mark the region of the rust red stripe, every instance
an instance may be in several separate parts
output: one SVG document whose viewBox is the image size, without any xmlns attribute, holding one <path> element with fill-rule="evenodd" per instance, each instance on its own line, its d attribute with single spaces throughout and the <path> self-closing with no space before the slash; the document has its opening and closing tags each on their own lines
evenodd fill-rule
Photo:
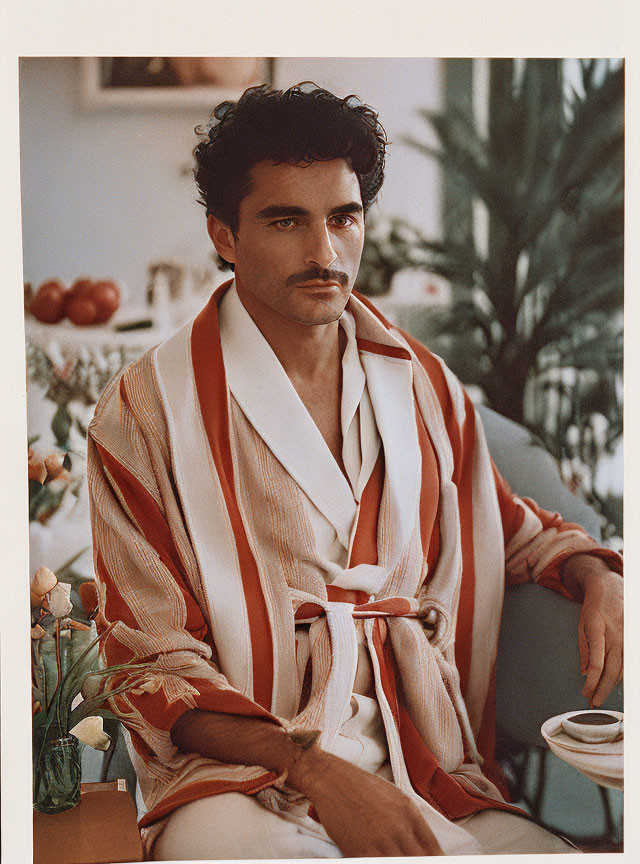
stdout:
<svg viewBox="0 0 640 864">
<path fill-rule="evenodd" d="M 366 591 L 355 589 L 346 589 L 333 585 L 327 585 L 327 600 L 334 602 L 340 602 L 351 603 L 355 605 L 365 604 L 369 599 L 370 595 Z"/>
<path fill-rule="evenodd" d="M 294 620 L 299 621 L 310 619 L 324 614 L 324 609 L 320 604 L 309 602 L 303 604 L 295 611 Z"/>
<path fill-rule="evenodd" d="M 476 740 L 477 747 L 484 760 L 482 771 L 485 776 L 496 785 L 505 799 L 509 802 L 509 795 L 507 782 L 495 758 L 496 732 L 495 724 L 496 706 L 496 674 L 494 666 L 491 672 L 488 692 L 480 728 Z"/>
<path fill-rule="evenodd" d="M 359 350 L 384 356 L 405 360 L 411 360 L 411 355 L 407 350 L 400 346 L 392 346 L 381 343 L 374 342 L 357 336 L 356 342 Z"/>
<path fill-rule="evenodd" d="M 463 787 L 440 767 L 436 759 L 422 740 L 404 705 L 400 702 L 399 706 L 400 718 L 400 735 L 403 753 L 411 782 L 416 792 L 449 819 L 459 819 L 485 809 L 499 809 L 523 815 L 523 811 L 511 805 L 492 799 L 480 794 L 473 794 Z"/>
<path fill-rule="evenodd" d="M 440 495 L 440 475 L 437 459 L 431 438 L 421 414 L 418 409 L 416 399 L 416 419 L 418 438 L 421 455 L 421 484 L 419 510 L 420 516 L 421 543 L 424 557 L 428 557 L 437 519 Z M 439 542 L 439 532 L 436 538 Z"/>
<path fill-rule="evenodd" d="M 268 710 L 272 701 L 274 664 L 273 655 L 273 642 L 267 607 L 260 582 L 258 568 L 250 547 L 236 497 L 229 433 L 229 411 L 218 321 L 218 304 L 232 282 L 228 282 L 218 288 L 194 322 L 191 339 L 192 360 L 197 394 L 209 445 L 220 481 L 236 544 L 248 614 L 253 663 L 254 699 Z"/>
<path fill-rule="evenodd" d="M 161 561 L 169 571 L 179 587 L 184 597 L 187 610 L 186 628 L 196 638 L 210 643 L 209 631 L 202 612 L 189 591 L 187 578 L 166 520 L 154 498 L 137 478 L 103 446 L 94 441 L 102 462 L 116 484 L 147 542 L 156 550 Z M 137 627 L 126 605 L 118 603 L 118 613 L 109 619 L 123 620 L 130 626 Z M 102 558 L 100 558 L 102 580 L 112 581 Z M 117 598 L 119 591 L 108 592 L 110 604 Z"/>
<path fill-rule="evenodd" d="M 465 393 L 466 414 L 462 430 L 462 445 L 463 459 L 458 462 L 457 469 L 454 473 L 454 481 L 458 488 L 461 533 L 462 573 L 456 628 L 455 660 L 460 676 L 461 691 L 465 694 L 468 686 L 471 662 L 473 617 L 474 613 L 475 571 L 473 536 L 473 498 L 472 494 L 473 474 L 473 458 L 475 439 L 475 410 Z"/>
<path fill-rule="evenodd" d="M 389 639 L 385 639 L 386 627 L 378 618 L 374 624 L 373 636 L 374 648 L 380 667 L 381 683 L 399 734 L 404 758 L 411 783 L 417 793 L 432 806 L 448 818 L 457 819 L 485 809 L 499 809 L 523 815 L 523 810 L 481 795 L 474 795 L 464 789 L 440 767 L 436 759 L 421 738 L 402 700 L 402 686 L 399 680 L 397 667 Z"/>
<path fill-rule="evenodd" d="M 372 472 L 365 486 L 361 499 L 354 539 L 349 562 L 349 568 L 362 564 L 369 564 L 376 565 L 378 561 L 378 554 L 377 539 L 379 515 L 385 475 L 385 463 L 383 446 L 380 451 Z"/>
<path fill-rule="evenodd" d="M 461 455 L 461 447 L 462 443 L 454 405 L 445 375 L 439 362 L 429 350 L 417 340 L 404 331 L 400 331 L 416 355 L 417 359 L 425 370 L 430 382 L 434 389 L 442 411 L 448 437 L 453 451 L 454 463 L 458 462 Z"/>
</svg>

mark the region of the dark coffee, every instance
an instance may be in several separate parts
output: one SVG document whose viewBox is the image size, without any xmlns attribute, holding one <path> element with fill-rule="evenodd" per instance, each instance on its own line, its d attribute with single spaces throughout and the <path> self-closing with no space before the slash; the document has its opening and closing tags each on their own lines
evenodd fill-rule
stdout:
<svg viewBox="0 0 640 864">
<path fill-rule="evenodd" d="M 617 718 L 611 715 L 603 713 L 596 712 L 594 713 L 583 713 L 572 716 L 568 718 L 571 722 L 584 725 L 605 725 L 619 722 Z"/>
</svg>

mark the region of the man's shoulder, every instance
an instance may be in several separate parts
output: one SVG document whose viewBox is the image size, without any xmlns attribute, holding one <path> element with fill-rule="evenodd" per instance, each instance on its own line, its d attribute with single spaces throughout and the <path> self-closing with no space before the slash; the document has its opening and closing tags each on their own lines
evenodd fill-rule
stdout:
<svg viewBox="0 0 640 864">
<path fill-rule="evenodd" d="M 111 423 L 114 415 L 121 419 L 124 411 L 143 415 L 149 412 L 158 400 L 159 394 L 154 368 L 154 354 L 157 348 L 152 348 L 122 368 L 109 382 L 98 401 L 89 429 L 92 434 L 102 427 Z"/>
</svg>

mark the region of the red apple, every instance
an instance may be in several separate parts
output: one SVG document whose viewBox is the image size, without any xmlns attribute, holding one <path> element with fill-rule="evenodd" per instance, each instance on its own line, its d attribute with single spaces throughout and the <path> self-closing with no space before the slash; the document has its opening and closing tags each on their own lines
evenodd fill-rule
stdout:
<svg viewBox="0 0 640 864">
<path fill-rule="evenodd" d="M 77 296 L 86 296 L 91 293 L 94 282 L 88 277 L 82 277 L 76 280 L 75 280 L 70 289 L 69 294 L 69 298 Z"/>
<path fill-rule="evenodd" d="M 59 280 L 53 279 L 42 283 L 30 304 L 29 309 L 36 319 L 45 323 L 58 323 L 64 318 L 65 312 L 65 301 L 66 293 L 63 285 Z"/>
<path fill-rule="evenodd" d="M 84 296 L 80 295 L 78 296 L 69 298 L 66 305 L 66 313 L 69 319 L 76 325 L 90 325 L 97 322 L 98 314 L 98 310 L 96 304 L 90 296 Z"/>
<path fill-rule="evenodd" d="M 90 296 L 91 299 L 96 305 L 98 313 L 97 321 L 101 323 L 108 321 L 118 308 L 120 304 L 120 292 L 118 287 L 112 280 L 104 280 L 94 284 Z"/>
</svg>

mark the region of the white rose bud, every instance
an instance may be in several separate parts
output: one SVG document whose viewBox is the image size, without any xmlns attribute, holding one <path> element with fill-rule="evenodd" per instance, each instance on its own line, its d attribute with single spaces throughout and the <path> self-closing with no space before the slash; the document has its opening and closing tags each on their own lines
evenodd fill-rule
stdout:
<svg viewBox="0 0 640 864">
<path fill-rule="evenodd" d="M 85 718 L 71 729 L 70 733 L 84 743 L 98 750 L 106 751 L 111 743 L 111 737 L 103 730 L 103 718 L 99 716 L 90 716 Z"/>
<path fill-rule="evenodd" d="M 71 586 L 70 584 L 58 582 L 54 588 L 47 594 L 48 604 L 48 609 L 55 618 L 63 618 L 70 614 L 72 610 L 72 603 L 70 598 Z"/>
</svg>

